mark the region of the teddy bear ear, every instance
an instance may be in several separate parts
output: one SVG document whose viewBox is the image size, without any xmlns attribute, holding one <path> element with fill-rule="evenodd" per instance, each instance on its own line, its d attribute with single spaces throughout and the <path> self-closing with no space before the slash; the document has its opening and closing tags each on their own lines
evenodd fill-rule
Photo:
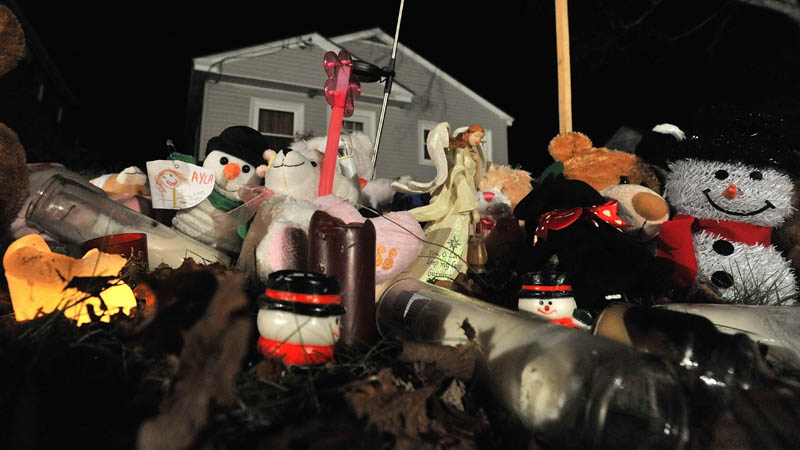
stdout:
<svg viewBox="0 0 800 450">
<path fill-rule="evenodd" d="M 592 142 L 585 134 L 578 132 L 562 133 L 553 138 L 550 143 L 548 149 L 552 157 L 557 161 L 564 162 L 582 153 L 584 153 L 592 149 Z"/>
<path fill-rule="evenodd" d="M 258 177 L 263 178 L 265 177 L 267 170 L 268 166 L 263 164 L 261 165 L 259 165 L 256 169 L 256 173 Z"/>
</svg>

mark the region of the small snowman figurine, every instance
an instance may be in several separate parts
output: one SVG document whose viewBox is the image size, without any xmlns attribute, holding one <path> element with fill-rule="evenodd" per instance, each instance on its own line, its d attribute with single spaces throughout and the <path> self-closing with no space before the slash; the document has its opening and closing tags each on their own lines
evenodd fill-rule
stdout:
<svg viewBox="0 0 800 450">
<path fill-rule="evenodd" d="M 261 354 L 267 357 L 282 358 L 284 364 L 298 366 L 320 364 L 333 362 L 333 347 L 340 337 L 341 329 L 340 317 L 345 312 L 340 295 L 339 283 L 335 278 L 327 275 L 311 272 L 288 270 L 282 270 L 271 273 L 268 278 L 267 287 L 257 318 L 257 327 L 259 331 L 258 347 Z"/>
<path fill-rule="evenodd" d="M 239 253 L 247 227 L 229 230 L 217 230 L 213 217 L 231 210 L 243 203 L 238 192 L 240 187 L 250 185 L 260 185 L 262 179 L 257 172 L 258 165 L 263 162 L 262 155 L 269 145 L 261 132 L 246 126 L 234 126 L 225 129 L 220 135 L 212 138 L 208 142 L 203 167 L 212 171 L 214 175 L 214 188 L 208 198 L 192 208 L 180 210 L 173 219 L 173 227 L 199 241 L 230 253 Z"/>
<path fill-rule="evenodd" d="M 577 308 L 572 292 L 572 288 L 568 283 L 565 273 L 554 270 L 546 270 L 539 272 L 531 272 L 522 276 L 522 289 L 519 295 L 518 309 L 542 318 L 556 324 L 579 329 L 588 329 L 589 326 L 574 318 L 573 315 Z"/>
</svg>

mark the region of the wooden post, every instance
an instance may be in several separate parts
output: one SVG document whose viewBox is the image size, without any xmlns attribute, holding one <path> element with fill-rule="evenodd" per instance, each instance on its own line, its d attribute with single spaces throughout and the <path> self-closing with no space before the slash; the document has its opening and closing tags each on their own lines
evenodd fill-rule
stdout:
<svg viewBox="0 0 800 450">
<path fill-rule="evenodd" d="M 557 55 L 558 91 L 559 119 L 559 132 L 562 133 L 572 131 L 571 86 L 570 68 L 569 33 L 568 14 L 568 0 L 555 0 Z"/>
</svg>

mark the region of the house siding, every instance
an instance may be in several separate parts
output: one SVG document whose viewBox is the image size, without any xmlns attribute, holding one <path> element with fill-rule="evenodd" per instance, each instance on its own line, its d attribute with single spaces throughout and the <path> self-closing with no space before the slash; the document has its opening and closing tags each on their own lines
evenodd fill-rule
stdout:
<svg viewBox="0 0 800 450">
<path fill-rule="evenodd" d="M 430 70 L 399 51 L 396 64 L 396 82 L 414 93 L 413 103 L 400 106 L 395 101 L 388 107 L 382 135 L 376 175 L 380 177 L 393 177 L 409 175 L 419 180 L 429 180 L 435 176 L 435 167 L 418 163 L 420 147 L 418 127 L 420 121 L 449 122 L 452 128 L 478 123 L 492 132 L 493 162 L 508 164 L 506 121 L 481 103 L 468 95 L 437 73 Z M 257 97 L 304 104 L 304 122 L 300 132 L 321 136 L 327 134 L 329 106 L 322 95 L 310 96 L 302 93 L 255 87 L 215 81 L 213 73 L 206 82 L 199 145 L 201 156 L 208 140 L 230 125 L 250 124 L 250 98 Z M 296 48 L 282 49 L 270 54 L 223 62 L 222 69 L 223 74 L 292 84 L 317 89 L 321 88 L 327 78 L 321 65 L 325 50 L 313 45 L 303 49 Z M 341 45 L 356 57 L 381 67 L 388 65 L 391 52 L 391 46 L 362 40 L 347 42 Z M 383 83 L 362 83 L 362 100 L 354 102 L 357 111 L 370 110 L 376 113 L 376 128 L 379 118 L 380 102 L 375 100 L 382 98 Z"/>
<path fill-rule="evenodd" d="M 398 50 L 396 65 L 397 78 L 409 89 L 415 93 L 413 104 L 408 109 L 390 108 L 387 114 L 378 162 L 378 176 L 392 177 L 407 174 L 423 179 L 432 179 L 436 174 L 432 166 L 418 164 L 418 154 L 421 144 L 418 140 L 418 121 L 448 122 L 453 129 L 476 123 L 492 131 L 493 162 L 500 164 L 508 164 L 507 126 L 505 121 L 476 100 L 466 95 L 458 88 L 437 74 L 431 71 Z M 342 43 L 343 47 L 359 58 L 380 66 L 388 65 L 392 48 L 387 45 L 364 40 Z"/>
</svg>

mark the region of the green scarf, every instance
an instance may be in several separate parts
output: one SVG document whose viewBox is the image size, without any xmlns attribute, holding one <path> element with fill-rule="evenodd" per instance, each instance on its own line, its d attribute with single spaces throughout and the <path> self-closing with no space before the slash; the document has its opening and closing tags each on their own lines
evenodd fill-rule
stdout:
<svg viewBox="0 0 800 450">
<path fill-rule="evenodd" d="M 214 189 L 207 198 L 213 206 L 217 209 L 227 212 L 243 204 L 244 202 L 232 200 L 219 193 Z M 236 232 L 239 237 L 244 240 L 249 227 L 248 223 L 238 226 Z"/>
<path fill-rule="evenodd" d="M 229 199 L 216 191 L 215 188 L 207 198 L 212 204 L 215 208 L 223 211 L 227 212 L 243 204 L 243 202 Z"/>
</svg>

